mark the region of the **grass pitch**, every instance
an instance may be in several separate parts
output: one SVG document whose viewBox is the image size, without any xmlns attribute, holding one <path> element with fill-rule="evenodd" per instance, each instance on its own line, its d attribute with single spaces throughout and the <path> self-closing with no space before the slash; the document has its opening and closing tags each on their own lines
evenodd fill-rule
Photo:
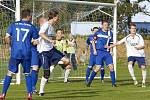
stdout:
<svg viewBox="0 0 150 100">
<path fill-rule="evenodd" d="M 142 88 L 141 85 L 142 78 L 141 77 L 141 71 L 137 66 L 136 64 L 135 69 L 135 74 L 140 85 L 134 86 L 128 71 L 127 66 L 126 59 L 118 59 L 117 70 L 117 84 L 120 86 L 116 88 L 112 88 L 110 79 L 105 79 L 105 83 L 103 84 L 101 83 L 99 79 L 95 79 L 92 84 L 91 87 L 86 87 L 85 84 L 84 79 L 74 79 L 70 80 L 73 82 L 69 83 L 63 83 L 63 80 L 59 79 L 55 79 L 48 81 L 50 82 L 46 85 L 45 92 L 45 96 L 41 97 L 37 96 L 38 95 L 33 95 L 33 100 L 150 100 L 150 81 L 149 74 L 148 74 L 147 79 L 147 86 L 146 88 Z M 27 93 L 26 95 L 25 81 L 20 85 L 11 85 L 8 91 L 8 93 L 6 99 L 7 100 L 26 100 Z M 39 89 L 40 80 L 39 80 L 37 85 L 37 89 Z M 148 73 L 149 73 L 150 69 L 148 65 L 147 70 L 148 68 L 147 73 Z M 2 85 L 1 84 L 0 89 L 2 89 Z"/>
</svg>

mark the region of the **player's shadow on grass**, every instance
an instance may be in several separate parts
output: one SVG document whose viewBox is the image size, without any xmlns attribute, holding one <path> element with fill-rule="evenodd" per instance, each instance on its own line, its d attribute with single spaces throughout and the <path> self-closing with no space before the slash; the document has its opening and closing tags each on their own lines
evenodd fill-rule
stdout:
<svg viewBox="0 0 150 100">
<path fill-rule="evenodd" d="M 133 85 L 133 80 L 132 79 L 120 80 L 122 79 L 118 80 L 117 79 L 117 84 L 121 86 L 129 85 Z"/>
<path fill-rule="evenodd" d="M 81 98 L 79 99 L 83 100 L 87 98 L 91 98 L 92 100 L 92 97 L 95 97 L 100 95 L 92 94 L 94 95 L 88 95 L 84 96 L 86 95 L 82 96 L 68 96 L 70 95 L 66 96 L 59 96 L 47 97 L 43 97 L 40 99 L 45 100 L 56 100 L 60 99 L 62 100 L 65 99 L 63 100 L 68 99 L 75 99 L 79 98 L 77 99 Z M 38 100 L 39 100 L 39 97 L 36 97 L 33 99 Z"/>
</svg>

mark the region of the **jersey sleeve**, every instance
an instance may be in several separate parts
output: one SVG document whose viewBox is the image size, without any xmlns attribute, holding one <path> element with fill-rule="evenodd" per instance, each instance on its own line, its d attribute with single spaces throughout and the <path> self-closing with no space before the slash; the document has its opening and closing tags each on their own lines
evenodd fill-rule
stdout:
<svg viewBox="0 0 150 100">
<path fill-rule="evenodd" d="M 144 40 L 142 36 L 140 34 L 140 43 L 138 43 L 142 46 L 144 46 Z"/>
<path fill-rule="evenodd" d="M 125 42 L 126 42 L 126 37 L 124 37 L 124 38 L 117 42 L 117 44 L 121 44 Z"/>
<path fill-rule="evenodd" d="M 38 29 L 34 26 L 32 26 L 32 34 L 33 32 L 32 37 L 34 39 L 38 39 L 39 37 L 38 33 Z"/>
<path fill-rule="evenodd" d="M 13 30 L 13 24 L 10 24 L 7 30 L 6 36 L 9 36 L 7 37 L 12 36 Z"/>
<path fill-rule="evenodd" d="M 40 29 L 39 34 L 40 36 L 40 33 L 45 33 L 48 28 L 48 26 L 49 26 L 47 22 L 43 24 Z"/>
<path fill-rule="evenodd" d="M 90 40 L 89 37 L 86 41 L 86 45 L 90 45 Z"/>
<path fill-rule="evenodd" d="M 111 37 L 110 42 L 113 42 L 113 34 L 114 33 L 110 32 Z"/>
</svg>

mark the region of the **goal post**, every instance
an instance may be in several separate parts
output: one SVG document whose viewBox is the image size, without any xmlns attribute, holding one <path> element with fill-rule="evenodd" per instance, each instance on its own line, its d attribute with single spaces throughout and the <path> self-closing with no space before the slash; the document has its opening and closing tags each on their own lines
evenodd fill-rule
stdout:
<svg viewBox="0 0 150 100">
<path fill-rule="evenodd" d="M 4 39 L 6 33 L 9 25 L 10 24 L 15 21 L 19 21 L 20 19 L 20 0 L 0 0 L 0 8 L 1 6 L 0 10 L 1 14 L 0 12 L 0 21 L 1 19 L 0 24 L 0 52 L 1 50 L 0 57 L 0 72 L 1 70 L 0 79 L 0 84 L 3 84 L 5 76 L 7 73 L 9 61 L 10 53 L 9 54 L 10 50 L 9 46 L 5 44 Z M 20 84 L 21 82 L 21 77 L 20 66 L 19 64 L 19 68 L 18 72 L 19 71 L 16 75 L 16 77 L 13 77 L 11 85 L 12 84 Z"/>
</svg>

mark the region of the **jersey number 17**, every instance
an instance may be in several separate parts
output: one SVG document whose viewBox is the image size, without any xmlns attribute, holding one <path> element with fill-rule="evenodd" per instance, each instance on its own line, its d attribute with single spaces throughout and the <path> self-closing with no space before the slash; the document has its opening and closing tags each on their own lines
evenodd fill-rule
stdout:
<svg viewBox="0 0 150 100">
<path fill-rule="evenodd" d="M 29 29 L 22 28 L 20 29 L 21 28 L 16 28 L 17 34 L 17 41 L 20 41 L 20 34 L 21 32 L 25 32 L 25 33 L 22 39 L 22 42 L 24 42 L 29 32 Z"/>
</svg>

